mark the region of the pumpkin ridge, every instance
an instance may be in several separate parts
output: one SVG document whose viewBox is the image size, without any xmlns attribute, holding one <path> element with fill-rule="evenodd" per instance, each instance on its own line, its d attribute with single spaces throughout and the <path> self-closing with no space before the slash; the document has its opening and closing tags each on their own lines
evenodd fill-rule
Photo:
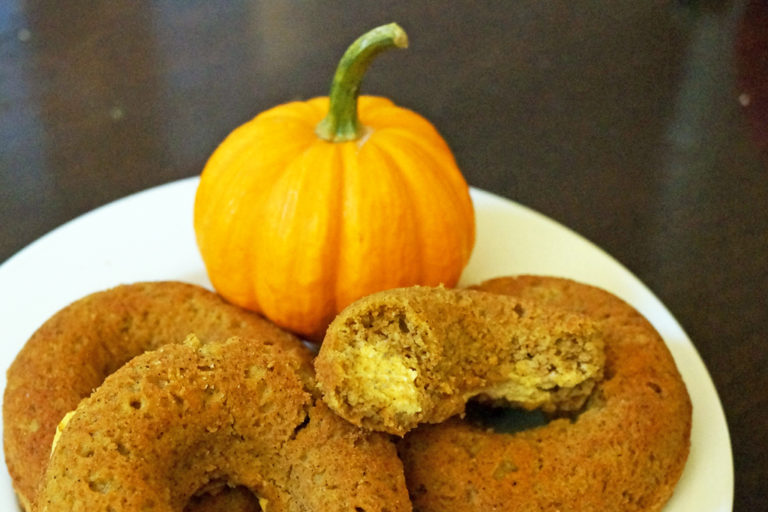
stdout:
<svg viewBox="0 0 768 512">
<path fill-rule="evenodd" d="M 253 305 L 258 312 L 263 310 L 255 284 L 258 278 L 255 274 L 256 269 L 263 268 L 263 263 L 259 262 L 262 251 L 258 249 L 265 243 L 257 236 L 258 243 L 242 246 L 240 241 L 247 238 L 246 234 L 253 226 L 262 223 L 265 216 L 264 204 L 267 200 L 269 191 L 280 178 L 284 169 L 295 156 L 291 151 L 280 148 L 281 154 L 275 156 L 268 165 L 261 163 L 255 168 L 245 164 L 249 162 L 261 162 L 262 158 L 263 148 L 253 143 L 246 145 L 246 149 L 240 152 L 230 161 L 232 171 L 227 175 L 232 181 L 226 182 L 220 190 L 229 191 L 240 188 L 251 193 L 243 193 L 238 199 L 238 221 L 230 220 L 227 229 L 232 235 L 224 238 L 220 248 L 221 254 L 238 254 L 240 262 L 233 265 L 242 275 L 242 283 L 249 283 L 249 286 L 238 286 L 240 298 Z M 242 212 L 247 212 L 248 220 L 243 223 Z M 311 142 L 302 149 L 302 154 L 312 146 Z M 253 259 L 257 261 L 256 266 L 247 263 Z"/>
<path fill-rule="evenodd" d="M 439 132 L 432 123 L 417 112 L 390 102 L 389 105 L 381 104 L 373 105 L 367 110 L 361 111 L 361 121 L 377 130 L 382 131 L 394 130 L 403 132 L 408 136 L 414 136 L 422 139 L 423 143 L 431 144 L 438 150 L 451 154 L 450 148 Z"/>
<path fill-rule="evenodd" d="M 347 195 L 352 182 L 349 178 L 351 173 L 359 171 L 359 167 L 356 160 L 350 156 L 349 149 L 343 151 L 351 145 L 355 146 L 353 153 L 356 154 L 361 150 L 356 141 L 350 142 L 344 142 L 330 143 L 340 148 L 339 155 L 340 163 L 339 167 L 342 171 L 343 178 L 340 184 L 342 188 L 340 192 L 341 200 L 339 210 L 340 228 L 335 258 L 337 269 L 341 269 L 343 265 L 342 260 L 349 250 L 349 237 L 345 230 L 350 226 L 350 219 L 346 217 Z M 346 307 L 351 300 L 347 296 L 349 292 L 349 278 L 345 277 L 338 279 L 334 282 L 334 307 L 337 312 Z M 354 193 L 350 195 L 353 199 L 359 195 Z"/>
<path fill-rule="evenodd" d="M 400 167 L 404 173 L 410 172 L 412 176 L 417 176 L 422 185 L 416 189 L 435 190 L 449 204 L 442 204 L 441 212 L 448 217 L 455 228 L 451 231 L 463 267 L 468 261 L 475 239 L 474 210 L 468 193 L 466 184 L 452 157 L 450 161 L 435 148 L 418 139 L 416 135 L 404 130 L 393 130 L 379 131 L 378 143 L 386 146 L 385 152 L 397 160 L 397 154 L 412 162 L 419 162 L 419 166 L 409 165 Z M 449 187 L 442 184 L 448 179 L 452 180 Z M 425 182 L 434 186 L 423 186 Z M 463 187 L 457 190 L 459 184 Z"/>
<path fill-rule="evenodd" d="M 412 138 L 411 142 L 425 150 L 432 160 L 439 163 L 444 162 L 449 158 L 453 172 L 442 172 L 436 179 L 441 180 L 446 179 L 451 180 L 451 186 L 446 188 L 453 199 L 453 207 L 461 214 L 457 215 L 459 222 L 463 224 L 458 231 L 465 236 L 464 245 L 467 249 L 463 262 L 467 263 L 475 242 L 475 225 L 474 208 L 467 183 L 459 168 L 455 158 L 446 144 L 446 153 L 440 148 L 427 144 L 422 140 Z M 407 137 L 411 135 L 407 133 L 403 134 Z"/>
<path fill-rule="evenodd" d="M 345 199 L 339 251 L 340 255 L 340 273 L 337 295 L 338 306 L 342 308 L 357 299 L 380 289 L 396 287 L 406 281 L 413 281 L 416 243 L 411 237 L 415 220 L 407 210 L 407 198 L 401 194 L 402 182 L 382 160 L 367 150 L 368 144 L 362 150 L 353 143 L 348 143 L 343 146 L 342 154 L 346 163 L 345 193 L 350 195 Z"/>
<path fill-rule="evenodd" d="M 209 160 L 208 172 L 204 172 L 201 178 L 202 186 L 198 187 L 198 196 L 195 201 L 195 221 L 198 226 L 203 225 L 206 229 L 196 229 L 199 247 L 210 255 L 205 261 L 214 288 L 220 289 L 220 281 L 216 278 L 219 274 L 217 270 L 230 252 L 232 237 L 219 237 L 220 233 L 229 231 L 235 223 L 233 216 L 223 213 L 221 207 L 228 195 L 228 190 L 245 190 L 238 187 L 231 187 L 231 184 L 239 181 L 237 172 L 220 172 L 226 168 L 233 168 L 233 163 L 237 163 L 244 158 L 244 153 L 248 146 L 242 134 L 247 132 L 239 130 L 232 133 L 228 138 L 240 150 L 228 152 L 216 151 Z M 229 289 L 220 290 L 229 301 L 230 297 Z M 207 186 L 206 183 L 216 183 L 214 187 Z M 242 268 L 239 264 L 234 268 Z M 208 197 L 202 196 L 204 192 Z"/>
<path fill-rule="evenodd" d="M 436 144 L 432 139 L 426 140 L 421 135 L 402 127 L 392 126 L 379 128 L 379 133 L 383 134 L 387 137 L 399 138 L 406 141 L 410 145 L 418 148 L 425 153 L 429 155 L 430 159 L 437 165 L 430 166 L 425 169 L 431 173 L 440 177 L 444 178 L 446 164 L 450 163 L 452 170 L 448 177 L 454 185 L 460 183 L 464 185 L 464 179 L 459 170 L 454 157 L 449 151 L 448 146 L 444 143 Z"/>
<path fill-rule="evenodd" d="M 343 216 L 345 200 L 345 182 L 347 169 L 340 151 L 336 150 L 333 155 L 337 163 L 335 167 L 339 170 L 337 174 L 337 187 L 338 193 L 334 219 L 328 219 L 335 227 L 334 232 L 335 236 L 331 247 L 333 247 L 333 256 L 330 260 L 332 263 L 329 273 L 327 282 L 333 283 L 332 297 L 333 305 L 333 313 L 340 310 L 339 303 L 339 285 L 341 281 L 339 277 L 341 250 L 340 250 L 342 226 L 344 221 Z M 335 149 L 340 146 L 334 144 Z"/>
<path fill-rule="evenodd" d="M 415 261 L 418 267 L 417 274 L 418 281 L 422 281 L 425 275 L 424 260 L 423 235 L 423 229 L 418 219 L 419 215 L 415 189 L 394 157 L 378 144 L 378 139 L 373 139 L 369 141 L 370 150 L 375 150 L 382 161 L 386 162 L 389 170 L 403 184 L 402 188 L 407 196 L 413 225 L 413 235 L 410 239 L 420 242 L 413 245 L 417 248 L 417 253 Z M 403 283 L 403 285 L 410 285 L 413 283 Z"/>
<path fill-rule="evenodd" d="M 339 191 L 334 183 L 337 165 L 325 159 L 326 155 L 337 155 L 337 146 L 330 146 L 317 139 L 284 167 L 271 189 L 265 205 L 265 222 L 260 235 L 272 244 L 263 243 L 265 250 L 259 252 L 256 268 L 262 272 L 254 278 L 256 294 L 264 303 L 264 313 L 279 325 L 291 328 L 302 335 L 312 337 L 318 334 L 307 331 L 308 327 L 318 323 L 318 319 L 330 315 L 330 290 L 323 283 L 328 283 L 328 272 L 337 272 L 332 249 L 338 238 L 338 226 L 327 219 L 327 212 L 334 207 L 328 200 L 312 201 L 306 198 L 321 187 L 325 194 Z M 304 221 L 310 211 L 316 213 L 318 222 L 315 226 L 323 235 L 322 240 L 318 239 L 318 231 L 308 232 L 310 228 Z M 282 210 L 287 206 L 285 193 L 274 192 L 278 189 L 295 191 L 297 195 L 292 210 Z M 290 275 L 296 282 L 292 289 L 284 288 L 282 276 Z M 319 306 L 310 312 L 307 301 L 315 301 Z M 310 281 L 302 281 L 309 275 L 316 276 Z M 322 162 L 319 167 L 311 162 Z M 318 161 L 318 155 L 323 155 L 323 159 Z M 317 269 L 322 269 L 320 274 L 316 274 Z M 307 208 L 308 203 L 315 206 Z M 282 242 L 274 244 L 280 238 Z"/>
</svg>

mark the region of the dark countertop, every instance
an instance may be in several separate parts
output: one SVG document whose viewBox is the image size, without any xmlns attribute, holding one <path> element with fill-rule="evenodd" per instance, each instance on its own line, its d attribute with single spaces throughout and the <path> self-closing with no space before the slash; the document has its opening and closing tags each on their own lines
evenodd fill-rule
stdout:
<svg viewBox="0 0 768 512">
<path fill-rule="evenodd" d="M 731 433 L 735 467 L 735 510 L 759 510 L 768 500 L 768 343 L 760 330 L 768 325 L 768 270 L 768 4 L 707 1 L 669 2 L 466 2 L 329 2 L 66 2 L 7 0 L 0 9 L 0 262 L 60 224 L 89 210 L 130 193 L 199 173 L 207 157 L 228 132 L 264 109 L 286 101 L 325 94 L 338 57 L 355 36 L 376 25 L 397 20 L 411 36 L 409 51 L 381 55 L 362 84 L 365 93 L 384 95 L 430 118 L 448 141 L 469 183 L 527 205 L 574 229 L 613 255 L 648 285 L 682 324 L 708 367 L 721 398 Z"/>
</svg>

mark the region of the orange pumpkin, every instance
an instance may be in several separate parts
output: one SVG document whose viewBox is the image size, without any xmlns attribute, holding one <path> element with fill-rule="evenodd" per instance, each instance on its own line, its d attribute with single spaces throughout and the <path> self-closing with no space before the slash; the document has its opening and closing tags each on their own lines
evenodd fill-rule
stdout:
<svg viewBox="0 0 768 512">
<path fill-rule="evenodd" d="M 417 284 L 454 286 L 467 262 L 475 241 L 474 213 L 467 186 L 446 143 L 426 119 L 381 97 L 357 97 L 361 78 L 372 57 L 385 48 L 408 45 L 404 31 L 392 23 L 365 34 L 349 48 L 340 62 L 329 97 L 283 104 L 262 113 L 230 134 L 212 155 L 204 168 L 195 200 L 194 223 L 199 248 L 214 288 L 230 302 L 262 313 L 272 321 L 311 340 L 320 340 L 334 316 L 352 301 L 379 290 Z"/>
</svg>

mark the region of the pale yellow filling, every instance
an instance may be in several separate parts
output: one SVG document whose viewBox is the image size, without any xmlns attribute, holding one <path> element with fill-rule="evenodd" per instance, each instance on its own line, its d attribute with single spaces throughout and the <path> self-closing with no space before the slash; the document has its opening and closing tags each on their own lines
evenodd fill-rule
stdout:
<svg viewBox="0 0 768 512">
<path fill-rule="evenodd" d="M 473 390 L 464 397 L 466 400 L 479 395 L 483 395 L 490 399 L 502 399 L 509 402 L 525 404 L 529 407 L 534 407 L 547 402 L 550 400 L 550 393 L 537 387 L 541 384 L 541 379 L 537 379 L 532 377 L 524 378 L 514 378 L 480 390 Z"/>
<path fill-rule="evenodd" d="M 52 443 L 50 455 L 52 455 L 59 440 L 62 432 L 76 411 L 72 409 L 72 411 L 67 412 L 57 426 Z"/>
<path fill-rule="evenodd" d="M 414 414 L 422 411 L 419 394 L 415 385 L 415 381 L 418 376 L 418 371 L 408 366 L 403 357 L 376 345 L 363 344 L 358 347 L 358 355 L 355 359 L 354 374 L 354 379 L 364 384 L 360 386 L 361 392 L 360 402 L 372 404 L 384 404 L 388 407 L 401 413 Z"/>
</svg>

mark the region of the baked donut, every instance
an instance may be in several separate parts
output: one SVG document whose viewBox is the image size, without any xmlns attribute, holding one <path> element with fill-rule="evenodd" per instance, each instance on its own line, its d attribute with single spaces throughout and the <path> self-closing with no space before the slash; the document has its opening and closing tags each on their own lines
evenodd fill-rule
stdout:
<svg viewBox="0 0 768 512">
<path fill-rule="evenodd" d="M 564 279 L 530 276 L 490 280 L 476 288 L 484 291 L 509 295 L 589 315 L 597 321 L 605 340 L 605 379 L 598 384 L 583 411 L 575 417 L 554 419 L 541 426 L 511 433 L 505 433 L 455 418 L 441 424 L 422 426 L 408 434 L 398 445 L 415 511 L 426 512 L 453 510 L 488 512 L 492 510 L 549 511 L 576 509 L 586 511 L 622 510 L 651 512 L 660 510 L 670 497 L 683 469 L 689 451 L 691 420 L 691 403 L 685 386 L 666 345 L 648 321 L 626 303 L 606 291 Z"/>
<path fill-rule="evenodd" d="M 330 511 L 400 512 L 411 510 L 401 464 L 394 445 L 386 435 L 363 431 L 335 415 L 316 396 L 304 376 L 311 372 L 310 363 L 286 354 L 280 346 L 255 339 L 231 338 L 223 342 L 202 343 L 192 335 L 184 343 L 170 344 L 136 357 L 108 377 L 92 395 L 81 402 L 60 431 L 34 509 L 39 512 L 144 511 L 181 511 L 196 491 L 212 484 L 244 486 L 257 496 L 262 509 L 271 512 Z"/>
<path fill-rule="evenodd" d="M 53 437 L 59 421 L 110 374 L 134 356 L 167 343 L 182 341 L 191 332 L 203 339 L 223 339 L 233 336 L 266 339 L 303 359 L 304 350 L 299 341 L 261 317 L 226 303 L 217 295 L 199 286 L 177 282 L 147 282 L 120 286 L 89 295 L 64 308 L 49 319 L 31 336 L 8 370 L 3 407 L 4 444 L 6 461 L 16 492 L 23 507 L 28 510 L 48 461 Z"/>
<path fill-rule="evenodd" d="M 577 410 L 581 407 L 597 381 L 602 377 L 603 341 L 594 321 L 588 317 L 565 310 L 542 307 L 533 302 L 482 291 L 417 286 L 379 292 L 361 299 L 344 309 L 329 326 L 315 362 L 318 385 L 327 404 L 341 416 L 355 424 L 401 436 L 421 423 L 437 423 L 463 412 L 467 401 L 472 398 L 517 405 L 529 409 L 539 408 L 548 412 Z"/>
</svg>

